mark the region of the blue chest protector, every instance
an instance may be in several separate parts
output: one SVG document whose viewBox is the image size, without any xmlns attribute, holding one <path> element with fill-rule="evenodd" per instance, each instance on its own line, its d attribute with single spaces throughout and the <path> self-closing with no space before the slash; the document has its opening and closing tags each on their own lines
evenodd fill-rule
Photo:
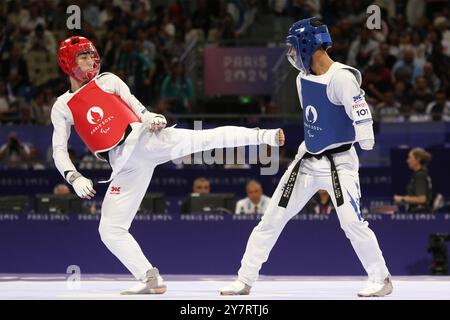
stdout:
<svg viewBox="0 0 450 320">
<path fill-rule="evenodd" d="M 301 81 L 303 108 L 304 136 L 307 151 L 314 154 L 320 153 L 325 150 L 330 146 L 334 144 L 342 144 L 355 142 L 355 132 L 353 126 L 353 122 L 348 116 L 345 111 L 345 106 L 333 104 L 328 98 L 327 93 L 327 85 L 307 80 L 302 78 Z"/>
</svg>

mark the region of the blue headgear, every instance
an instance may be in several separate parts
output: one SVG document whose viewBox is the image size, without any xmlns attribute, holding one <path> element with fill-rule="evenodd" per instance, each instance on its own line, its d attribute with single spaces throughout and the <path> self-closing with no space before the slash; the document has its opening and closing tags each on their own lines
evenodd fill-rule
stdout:
<svg viewBox="0 0 450 320">
<path fill-rule="evenodd" d="M 312 17 L 311 18 L 300 20 L 294 23 L 289 30 L 287 38 L 288 51 L 287 56 L 290 63 L 300 71 L 309 74 L 310 72 L 310 68 L 311 58 L 314 52 L 325 45 L 327 49 L 332 46 L 332 41 L 326 25 L 322 25 L 315 27 L 310 23 L 319 19 Z"/>
</svg>

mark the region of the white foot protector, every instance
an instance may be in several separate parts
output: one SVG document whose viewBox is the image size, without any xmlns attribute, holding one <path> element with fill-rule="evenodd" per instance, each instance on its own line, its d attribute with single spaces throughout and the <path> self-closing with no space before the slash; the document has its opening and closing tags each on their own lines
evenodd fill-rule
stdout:
<svg viewBox="0 0 450 320">
<path fill-rule="evenodd" d="M 251 287 L 244 283 L 238 280 L 237 280 L 232 283 L 231 284 L 220 289 L 220 295 L 249 295 L 250 293 Z"/>
<path fill-rule="evenodd" d="M 383 282 L 370 282 L 366 288 L 356 294 L 360 297 L 382 297 L 390 294 L 394 291 L 393 290 L 392 280 L 390 275 L 388 275 L 384 280 Z"/>
<path fill-rule="evenodd" d="M 121 292 L 121 295 L 148 294 L 162 294 L 166 292 L 167 288 L 162 277 L 160 276 L 157 268 L 153 268 L 148 270 L 146 275 L 146 279 L 132 287 L 127 290 Z"/>
<path fill-rule="evenodd" d="M 280 134 L 282 129 L 259 129 L 258 135 L 259 141 L 260 141 L 271 146 L 280 146 L 279 139 Z"/>
</svg>

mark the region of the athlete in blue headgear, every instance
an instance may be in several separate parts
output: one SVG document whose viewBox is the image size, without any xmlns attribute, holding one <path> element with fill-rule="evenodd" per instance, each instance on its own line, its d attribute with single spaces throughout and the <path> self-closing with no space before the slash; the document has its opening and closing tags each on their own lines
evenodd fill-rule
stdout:
<svg viewBox="0 0 450 320">
<path fill-rule="evenodd" d="M 295 22 L 289 30 L 287 38 L 287 58 L 292 65 L 300 71 L 296 82 L 301 105 L 303 109 L 304 140 L 299 147 L 296 157 L 281 179 L 260 223 L 256 226 L 250 236 L 236 281 L 220 290 L 221 295 L 249 295 L 252 284 L 257 280 L 260 268 L 268 258 L 269 254 L 286 223 L 299 212 L 314 194 L 320 189 L 325 189 L 330 195 L 337 213 L 341 226 L 354 249 L 369 277 L 369 285 L 357 294 L 361 297 L 382 296 L 390 294 L 393 290 L 391 278 L 375 235 L 361 215 L 360 208 L 359 162 L 354 145 L 356 141 L 363 150 L 371 150 L 374 145 L 374 138 L 371 113 L 364 97 L 364 91 L 360 89 L 361 75 L 359 71 L 351 67 L 332 60 L 325 51 L 333 45 L 327 27 L 314 17 Z"/>
</svg>

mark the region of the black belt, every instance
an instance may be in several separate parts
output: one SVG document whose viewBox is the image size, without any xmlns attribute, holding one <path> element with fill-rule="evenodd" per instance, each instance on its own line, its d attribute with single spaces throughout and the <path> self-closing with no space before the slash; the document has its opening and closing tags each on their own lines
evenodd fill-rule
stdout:
<svg viewBox="0 0 450 320">
<path fill-rule="evenodd" d="M 123 139 L 113 148 L 115 148 L 119 146 L 124 143 L 124 142 L 128 136 L 131 132 L 132 130 L 132 128 L 129 124 L 126 128 Z M 109 152 L 110 150 L 106 151 L 103 152 L 97 154 L 105 159 L 108 163 L 110 162 L 109 159 Z"/>
<path fill-rule="evenodd" d="M 331 166 L 331 175 L 334 193 L 338 207 L 342 205 L 344 201 L 342 192 L 337 171 L 332 155 L 338 153 L 350 150 L 353 144 L 346 144 L 336 148 L 330 149 L 323 152 L 319 154 L 312 154 L 307 152 L 302 158 L 298 160 L 293 169 L 284 188 L 283 193 L 279 202 L 278 206 L 286 208 L 292 193 L 298 173 L 301 162 L 304 159 L 313 158 L 320 159 L 324 156 L 326 156 L 330 162 Z"/>
</svg>

